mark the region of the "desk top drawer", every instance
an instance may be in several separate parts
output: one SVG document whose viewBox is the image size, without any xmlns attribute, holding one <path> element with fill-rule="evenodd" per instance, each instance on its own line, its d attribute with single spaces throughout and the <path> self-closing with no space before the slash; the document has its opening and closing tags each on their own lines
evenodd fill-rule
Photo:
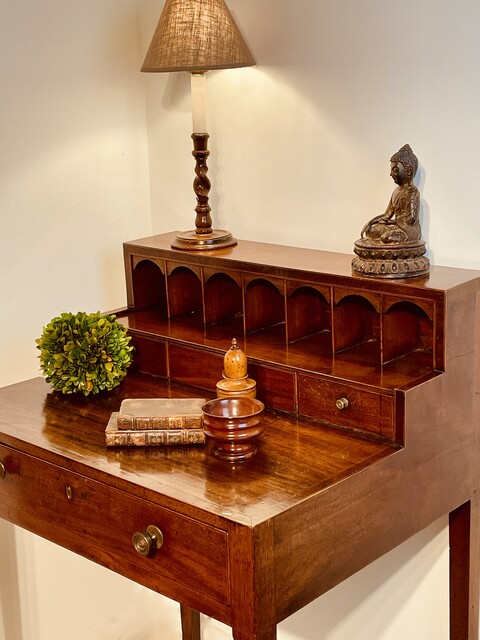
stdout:
<svg viewBox="0 0 480 640">
<path fill-rule="evenodd" d="M 336 424 L 363 430 L 393 440 L 395 436 L 393 414 L 393 394 L 382 394 L 374 390 L 368 390 L 341 383 L 306 375 L 299 375 L 298 382 L 299 413 Z"/>
<path fill-rule="evenodd" d="M 174 598 L 179 596 L 175 585 L 181 584 L 194 592 L 202 593 L 220 602 L 228 603 L 227 536 L 226 532 L 210 526 L 104 484 L 0 445 L 0 516 L 148 586 Z M 132 543 L 132 535 L 137 532 L 144 535 L 151 524 L 159 528 L 163 536 L 163 544 L 157 551 L 153 545 L 149 556 L 140 555 Z M 137 546 L 142 546 L 142 536 L 137 536 Z"/>
</svg>

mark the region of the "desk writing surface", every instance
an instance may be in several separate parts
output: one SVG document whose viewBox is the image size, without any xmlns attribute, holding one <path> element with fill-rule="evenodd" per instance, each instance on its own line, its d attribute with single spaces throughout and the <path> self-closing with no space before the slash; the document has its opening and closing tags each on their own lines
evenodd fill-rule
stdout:
<svg viewBox="0 0 480 640">
<path fill-rule="evenodd" d="M 252 526 L 281 513 L 399 450 L 397 446 L 363 438 L 331 428 L 316 421 L 298 420 L 280 413 L 265 412 L 265 431 L 260 438 L 259 453 L 249 461 L 235 465 L 214 459 L 203 446 L 107 448 L 104 443 L 104 430 L 111 412 L 117 410 L 123 397 L 187 396 L 192 397 L 202 395 L 198 390 L 168 383 L 155 377 L 131 373 L 118 388 L 109 393 L 96 396 L 65 396 L 53 391 L 43 379 L 39 378 L 0 389 L 0 442 L 34 455 L 40 455 L 46 460 L 82 473 L 81 465 L 85 465 L 98 474 L 100 481 L 105 474 L 121 483 L 120 487 L 135 493 L 146 491 L 149 499 L 158 500 L 159 495 L 170 501 L 178 512 L 187 507 L 189 513 L 202 518 L 197 509 L 215 519 L 226 519 Z"/>
</svg>

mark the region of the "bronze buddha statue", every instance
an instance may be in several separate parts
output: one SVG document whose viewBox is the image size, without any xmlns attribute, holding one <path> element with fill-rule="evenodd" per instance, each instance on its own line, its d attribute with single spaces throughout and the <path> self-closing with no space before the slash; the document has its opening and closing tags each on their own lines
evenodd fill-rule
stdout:
<svg viewBox="0 0 480 640">
<path fill-rule="evenodd" d="M 409 145 L 405 145 L 391 157 L 391 177 L 398 186 L 394 191 L 384 214 L 374 217 L 363 227 L 360 239 L 355 242 L 354 250 L 356 255 L 352 262 L 353 271 L 362 275 L 393 278 L 418 276 L 428 273 L 429 262 L 425 255 L 425 244 L 421 238 L 421 230 L 419 218 L 420 194 L 413 182 L 418 166 L 418 160 Z"/>
</svg>

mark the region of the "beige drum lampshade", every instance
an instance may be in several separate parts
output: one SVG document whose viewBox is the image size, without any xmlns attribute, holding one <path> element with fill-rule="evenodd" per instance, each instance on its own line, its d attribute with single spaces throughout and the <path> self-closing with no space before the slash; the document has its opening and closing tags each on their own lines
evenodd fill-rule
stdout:
<svg viewBox="0 0 480 640">
<path fill-rule="evenodd" d="M 255 61 L 229 10 L 223 0 L 166 0 L 165 5 L 141 70 L 145 72 L 202 71 L 250 66 L 255 65 Z"/>
</svg>

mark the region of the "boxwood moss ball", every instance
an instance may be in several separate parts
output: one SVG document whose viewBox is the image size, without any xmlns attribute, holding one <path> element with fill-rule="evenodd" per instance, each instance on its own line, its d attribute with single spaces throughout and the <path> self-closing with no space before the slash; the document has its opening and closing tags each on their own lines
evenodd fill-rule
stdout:
<svg viewBox="0 0 480 640">
<path fill-rule="evenodd" d="M 112 389 L 118 385 L 125 376 L 132 361 L 133 347 L 129 345 L 130 339 L 125 329 L 116 319 L 115 315 L 103 315 L 99 312 L 88 314 L 84 312 L 75 313 L 63 313 L 58 317 L 53 318 L 43 329 L 42 336 L 36 340 L 39 355 L 41 371 L 54 389 L 66 394 L 78 392 L 86 395 Z"/>
</svg>

